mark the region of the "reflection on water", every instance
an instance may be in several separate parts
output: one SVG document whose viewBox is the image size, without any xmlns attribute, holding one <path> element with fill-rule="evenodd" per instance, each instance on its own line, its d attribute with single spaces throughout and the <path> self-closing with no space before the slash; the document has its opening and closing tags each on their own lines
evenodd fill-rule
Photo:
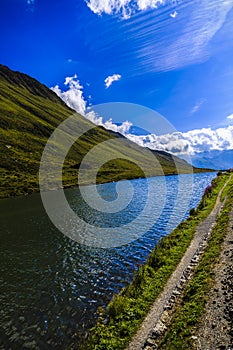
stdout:
<svg viewBox="0 0 233 350">
<path fill-rule="evenodd" d="M 152 228 L 135 241 L 121 247 L 109 249 L 93 248 L 76 243 L 58 231 L 50 222 L 43 208 L 38 194 L 30 196 L 3 200 L 0 201 L 0 300 L 1 304 L 0 313 L 0 349 L 66 349 L 69 344 L 75 340 L 76 344 L 92 324 L 97 307 L 106 305 L 114 294 L 132 280 L 134 269 L 144 262 L 160 237 L 166 234 L 183 219 L 179 214 L 182 210 L 189 188 L 182 187 L 179 204 L 176 203 L 178 176 L 167 176 L 166 180 L 167 188 L 167 199 L 162 213 Z M 133 200 L 121 213 L 105 214 L 91 209 L 83 201 L 77 189 L 66 190 L 66 195 L 73 209 L 85 220 L 100 227 L 115 227 L 128 223 L 142 211 L 146 200 L 146 179 L 131 180 L 135 190 Z M 204 189 L 216 174 L 195 174 L 192 199 L 186 212 L 186 217 L 190 208 L 196 206 L 200 199 Z M 103 198 L 110 201 L 116 198 L 115 184 L 112 183 L 98 186 L 98 191 Z M 152 184 L 158 188 L 159 178 L 151 178 Z M 183 179 L 188 181 L 189 175 L 182 175 Z M 175 205 L 177 210 L 173 211 Z"/>
</svg>

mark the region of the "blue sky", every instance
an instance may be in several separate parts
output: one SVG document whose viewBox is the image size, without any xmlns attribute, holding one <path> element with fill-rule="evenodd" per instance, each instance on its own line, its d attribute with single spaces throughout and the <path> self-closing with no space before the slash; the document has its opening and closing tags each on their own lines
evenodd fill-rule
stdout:
<svg viewBox="0 0 233 350">
<path fill-rule="evenodd" d="M 78 96 L 85 100 L 86 105 L 110 102 L 123 102 L 136 103 L 154 109 L 164 116 L 179 132 L 187 132 L 191 130 L 204 128 L 219 129 L 233 124 L 233 118 L 226 118 L 233 114 L 233 0 L 196 0 L 190 1 L 172 0 L 26 0 L 0 0 L 0 15 L 1 43 L 0 62 L 12 68 L 29 74 L 50 87 L 58 85 L 62 91 L 70 86 L 63 86 L 65 78 L 77 75 L 78 87 L 82 93 Z M 150 120 L 146 120 L 145 128 L 151 130 Z M 132 116 L 130 122 L 135 123 Z"/>
</svg>

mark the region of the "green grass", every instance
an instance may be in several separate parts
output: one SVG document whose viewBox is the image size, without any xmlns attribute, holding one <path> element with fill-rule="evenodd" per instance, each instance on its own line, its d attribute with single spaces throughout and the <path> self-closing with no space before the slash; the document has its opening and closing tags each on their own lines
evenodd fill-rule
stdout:
<svg viewBox="0 0 233 350">
<path fill-rule="evenodd" d="M 230 181 L 224 192 L 227 197 L 224 207 L 218 218 L 210 238 L 208 241 L 208 246 L 202 258 L 192 279 L 185 290 L 184 298 L 181 305 L 177 309 L 173 317 L 172 322 L 167 333 L 158 348 L 162 350 L 177 349 L 181 350 L 186 349 L 193 349 L 193 339 L 191 338 L 200 321 L 200 319 L 204 312 L 206 303 L 208 299 L 209 292 L 214 283 L 215 276 L 214 273 L 214 267 L 218 260 L 221 250 L 221 244 L 227 232 L 227 228 L 229 220 L 229 214 L 232 207 L 233 197 L 233 180 Z"/>
<path fill-rule="evenodd" d="M 38 190 L 38 174 L 41 156 L 48 138 L 59 124 L 74 113 L 54 92 L 27 75 L 12 71 L 6 67 L 0 65 L 0 176 L 1 180 L 0 187 L 0 198 L 24 194 L 29 194 Z M 83 158 L 94 146 L 111 139 L 122 141 L 120 147 L 104 146 L 98 157 L 105 164 L 106 154 L 111 154 L 111 158 L 116 160 L 107 163 L 99 169 L 96 168 L 96 159 L 92 157 L 90 165 L 82 184 L 88 184 L 94 172 L 98 172 L 97 181 L 99 183 L 146 176 L 134 163 L 138 161 L 142 164 L 147 176 L 152 176 L 166 174 L 189 173 L 194 170 L 184 161 L 172 156 L 168 153 L 155 151 L 151 152 L 146 148 L 142 148 L 118 134 L 108 131 L 101 127 L 97 127 L 80 115 L 77 115 L 77 120 L 80 130 L 84 130 L 84 126 L 89 126 L 93 129 L 83 134 L 71 149 L 66 158 L 63 171 L 63 183 L 65 187 L 77 186 L 78 182 L 78 167 Z M 156 164 L 156 159 L 161 164 L 162 172 Z M 195 172 L 206 171 L 205 169 L 194 169 Z M 174 162 L 174 158 L 178 166 L 178 170 Z M 126 155 L 130 160 L 124 160 Z"/>
<path fill-rule="evenodd" d="M 198 207 L 187 220 L 183 222 L 167 236 L 161 239 L 153 251 L 145 264 L 138 269 L 131 284 L 125 288 L 111 301 L 106 310 L 100 310 L 100 316 L 96 325 L 91 331 L 88 343 L 83 346 L 87 349 L 104 350 L 119 350 L 124 349 L 139 327 L 154 301 L 163 289 L 168 279 L 182 258 L 192 239 L 197 225 L 209 215 L 214 206 L 218 193 L 223 186 L 229 175 L 227 174 L 218 177 L 212 181 L 213 188 L 211 194 L 204 195 Z M 71 348 L 75 349 L 75 345 Z"/>
</svg>

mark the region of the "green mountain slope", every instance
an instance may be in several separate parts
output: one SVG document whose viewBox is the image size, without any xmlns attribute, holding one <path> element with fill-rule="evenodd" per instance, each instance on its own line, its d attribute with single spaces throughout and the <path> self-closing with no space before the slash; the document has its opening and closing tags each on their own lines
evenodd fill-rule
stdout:
<svg viewBox="0 0 233 350">
<path fill-rule="evenodd" d="M 0 64 L 0 175 L 1 179 L 0 188 L 0 197 L 24 194 L 38 191 L 38 174 L 41 156 L 47 140 L 57 126 L 74 113 L 55 93 L 34 79 L 22 73 L 15 72 Z M 79 114 L 78 121 L 80 128 L 90 125 L 93 129 L 84 134 L 74 145 L 68 154 L 63 169 L 63 186 L 76 186 L 78 182 L 78 169 L 84 155 L 88 153 L 94 145 L 112 139 L 119 139 L 123 141 L 121 147 L 105 147 L 99 156 L 103 162 L 107 153 L 112 152 L 112 160 L 98 170 L 97 182 L 104 182 L 129 178 L 143 177 L 144 173 L 134 164 L 134 160 L 142 161 L 144 168 L 150 176 L 163 174 L 151 157 L 151 153 L 148 149 L 142 148 L 116 133 L 108 131 L 101 127 L 96 127 Z M 178 172 L 174 163 L 174 159 L 169 153 L 153 151 L 153 153 L 161 165 L 165 174 L 174 174 Z M 93 158 L 87 169 L 83 183 L 90 183 L 90 177 L 95 170 L 95 159 Z M 180 172 L 188 173 L 192 171 L 192 167 L 182 160 L 175 158 Z M 131 161 L 124 159 L 126 154 Z"/>
</svg>

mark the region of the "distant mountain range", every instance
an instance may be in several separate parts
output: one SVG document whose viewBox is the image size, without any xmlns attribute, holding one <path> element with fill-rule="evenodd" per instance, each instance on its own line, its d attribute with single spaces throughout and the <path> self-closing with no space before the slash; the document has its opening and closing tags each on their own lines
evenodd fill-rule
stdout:
<svg viewBox="0 0 233 350">
<path fill-rule="evenodd" d="M 38 172 L 42 153 L 48 138 L 61 122 L 65 120 L 75 112 L 66 105 L 53 91 L 29 76 L 21 73 L 12 71 L 7 67 L 0 64 L 0 174 L 1 178 L 0 191 L 0 197 L 31 193 L 38 190 Z M 73 146 L 68 154 L 63 167 L 63 185 L 67 187 L 78 185 L 78 170 L 83 157 L 96 145 L 112 139 L 121 141 L 121 147 L 111 147 L 107 145 L 98 157 L 105 164 L 106 155 L 111 154 L 112 160 L 96 170 L 97 158 L 92 158 L 86 172 L 83 184 L 90 183 L 91 176 L 97 171 L 97 183 L 144 177 L 144 173 L 135 163 L 141 163 L 148 176 L 167 174 L 177 174 L 177 169 L 182 173 L 188 173 L 192 171 L 199 172 L 204 170 L 193 168 L 186 162 L 166 152 L 158 151 L 149 152 L 147 148 L 141 147 L 117 133 L 96 126 L 82 116 L 77 114 L 77 122 L 81 130 L 88 126 L 91 130 L 83 134 Z"/>
<path fill-rule="evenodd" d="M 214 151 L 198 153 L 193 156 L 192 157 L 192 164 L 197 167 L 210 168 L 218 170 L 225 170 L 231 168 L 233 168 L 233 150 L 222 150 L 224 151 L 212 150 Z"/>
<path fill-rule="evenodd" d="M 206 168 L 218 170 L 224 170 L 228 169 L 233 168 L 233 150 L 224 150 L 220 151 L 218 150 L 214 150 L 212 151 L 196 153 L 195 155 L 191 156 L 192 165 L 199 168 Z M 128 134 L 130 134 L 138 136 L 146 136 L 150 134 L 149 132 L 139 127 L 135 126 L 131 126 L 128 131 Z M 116 123 L 119 127 L 122 123 Z"/>
</svg>

